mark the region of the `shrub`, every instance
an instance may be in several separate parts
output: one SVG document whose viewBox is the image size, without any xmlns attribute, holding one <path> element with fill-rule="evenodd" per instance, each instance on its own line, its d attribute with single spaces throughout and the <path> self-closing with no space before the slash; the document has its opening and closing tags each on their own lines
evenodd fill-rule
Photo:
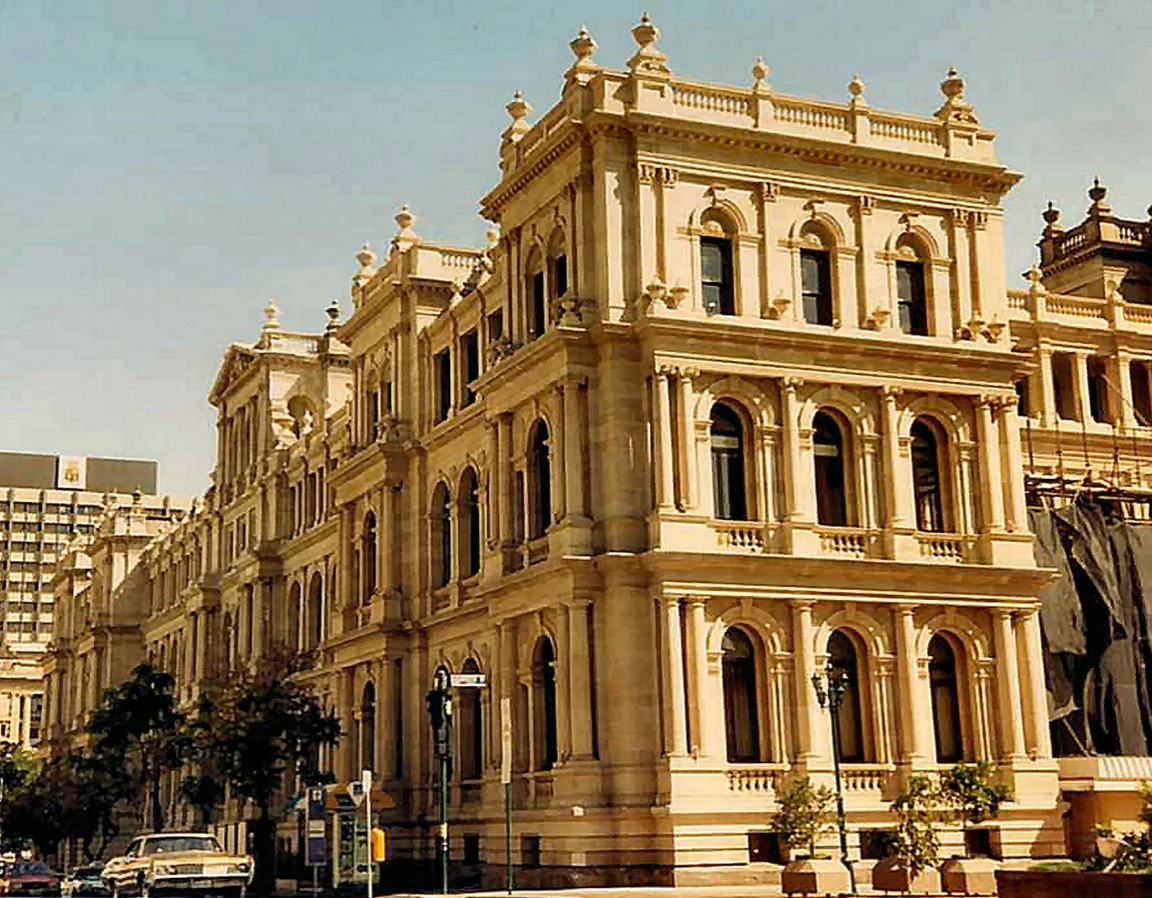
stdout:
<svg viewBox="0 0 1152 898">
<path fill-rule="evenodd" d="M 834 793 L 826 786 L 813 786 L 809 778 L 805 777 L 795 781 L 778 799 L 778 810 L 773 819 L 774 826 L 783 841 L 793 849 L 807 848 L 814 857 L 816 843 L 824 836 L 834 832 L 837 819 L 834 803 Z"/>
<path fill-rule="evenodd" d="M 940 785 L 943 801 L 951 808 L 951 815 L 964 829 L 965 854 L 968 853 L 967 827 L 996 818 L 1003 803 L 1012 799 L 1011 791 L 1005 785 L 993 782 L 996 771 L 995 765 L 987 761 L 981 761 L 974 764 L 958 764 L 941 774 Z"/>
<path fill-rule="evenodd" d="M 890 810 L 896 815 L 898 821 L 891 847 L 891 854 L 905 861 L 913 877 L 937 863 L 939 855 L 939 840 L 938 829 L 943 815 L 941 809 L 943 797 L 938 787 L 927 776 L 919 775 L 910 778 L 905 791 L 892 802 Z"/>
</svg>

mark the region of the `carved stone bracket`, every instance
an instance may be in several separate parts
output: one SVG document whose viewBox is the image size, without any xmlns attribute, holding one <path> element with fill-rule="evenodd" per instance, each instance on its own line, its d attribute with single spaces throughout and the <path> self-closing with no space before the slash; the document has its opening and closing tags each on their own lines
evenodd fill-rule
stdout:
<svg viewBox="0 0 1152 898">
<path fill-rule="evenodd" d="M 878 306 L 872 310 L 866 318 L 864 324 L 865 328 L 872 330 L 879 330 L 883 328 L 887 322 L 891 314 L 889 309 Z"/>
</svg>

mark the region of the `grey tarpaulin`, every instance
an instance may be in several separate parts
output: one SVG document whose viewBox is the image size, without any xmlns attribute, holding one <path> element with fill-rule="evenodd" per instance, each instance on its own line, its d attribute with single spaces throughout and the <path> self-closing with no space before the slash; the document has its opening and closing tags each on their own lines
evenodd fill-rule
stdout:
<svg viewBox="0 0 1152 898">
<path fill-rule="evenodd" d="M 1150 642 L 1152 615 L 1152 524 L 1125 521 L 1104 504 L 1080 502 L 1052 511 L 1032 510 L 1031 519 L 1037 564 L 1057 569 L 1061 577 L 1041 593 L 1041 618 L 1054 749 L 1058 755 L 1084 753 L 1152 755 L 1152 696 Z"/>
</svg>

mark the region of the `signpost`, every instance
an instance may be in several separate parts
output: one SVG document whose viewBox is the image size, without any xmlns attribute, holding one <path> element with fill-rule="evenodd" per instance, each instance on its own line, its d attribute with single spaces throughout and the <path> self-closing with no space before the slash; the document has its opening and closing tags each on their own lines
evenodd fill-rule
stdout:
<svg viewBox="0 0 1152 898">
<path fill-rule="evenodd" d="M 319 870 L 327 861 L 327 845 L 325 815 L 325 792 L 323 788 L 309 788 L 307 792 L 306 841 L 306 864 L 312 868 L 313 888 L 313 896 L 319 896 Z"/>
<path fill-rule="evenodd" d="M 504 789 L 505 819 L 506 877 L 507 894 L 512 895 L 513 887 L 512 841 L 512 810 L 511 806 L 512 774 L 512 741 L 511 698 L 503 697 L 500 704 L 501 714 L 501 779 Z"/>
<path fill-rule="evenodd" d="M 363 801 L 365 808 L 366 830 L 369 842 L 368 853 L 367 898 L 373 898 L 373 892 L 375 868 L 372 847 L 370 843 L 373 826 L 371 807 L 371 792 L 373 784 L 373 775 L 371 770 L 363 770 L 360 784 L 363 796 Z"/>
</svg>

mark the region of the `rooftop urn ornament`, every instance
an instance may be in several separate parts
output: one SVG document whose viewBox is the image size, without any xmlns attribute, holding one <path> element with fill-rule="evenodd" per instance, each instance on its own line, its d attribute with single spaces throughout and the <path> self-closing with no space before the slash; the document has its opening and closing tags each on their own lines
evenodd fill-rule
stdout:
<svg viewBox="0 0 1152 898">
<path fill-rule="evenodd" d="M 502 135 L 504 143 L 516 143 L 531 129 L 531 125 L 527 120 L 528 116 L 533 112 L 533 108 L 524 98 L 521 90 L 517 90 L 512 100 L 505 107 L 508 114 L 511 118 L 512 122 Z"/>
<path fill-rule="evenodd" d="M 358 294 L 377 272 L 375 265 L 377 255 L 368 243 L 365 243 L 358 252 L 356 257 L 360 267 L 352 279 L 353 289 L 353 297 L 357 305 L 360 298 Z"/>
<path fill-rule="evenodd" d="M 1044 230 L 1044 234 L 1047 235 L 1063 230 L 1059 223 L 1061 213 L 1055 206 L 1052 200 L 1048 200 L 1047 207 L 1042 213 L 1042 217 L 1046 224 Z"/>
<path fill-rule="evenodd" d="M 766 64 L 763 55 L 757 55 L 751 70 L 754 81 L 753 89 L 757 92 L 765 92 L 770 91 L 770 86 L 766 79 L 767 79 L 771 71 L 770 67 Z"/>
<path fill-rule="evenodd" d="M 655 46 L 660 37 L 660 31 L 646 12 L 641 15 L 640 20 L 632 30 L 632 36 L 640 48 L 628 62 L 628 68 L 632 73 L 668 77 L 672 72 L 667 64 L 668 57 Z"/>
<path fill-rule="evenodd" d="M 600 71 L 601 67 L 595 62 L 593 57 L 599 46 L 590 34 L 586 26 L 582 24 L 576 36 L 568 45 L 576 58 L 575 62 L 566 74 L 567 83 L 577 82 L 585 85 L 594 73 Z"/>
<path fill-rule="evenodd" d="M 1092 204 L 1088 211 L 1088 215 L 1093 215 L 1110 214 L 1112 210 L 1110 204 L 1106 203 L 1107 187 L 1101 184 L 1098 177 L 1094 177 L 1093 186 L 1087 192 Z"/>
<path fill-rule="evenodd" d="M 861 77 L 859 73 L 855 73 L 847 86 L 851 99 L 848 104 L 853 107 L 860 107 L 868 105 L 864 95 L 866 84 Z"/>
<path fill-rule="evenodd" d="M 335 332 L 339 325 L 340 307 L 337 299 L 333 298 L 325 310 L 328 320 L 325 330 L 325 334 L 331 334 Z"/>
<path fill-rule="evenodd" d="M 406 204 L 401 206 L 394 219 L 398 227 L 397 233 L 392 239 L 393 250 L 402 252 L 419 243 L 421 239 L 411 227 L 417 219 Z"/>
<path fill-rule="evenodd" d="M 940 88 L 946 99 L 943 105 L 936 111 L 935 116 L 940 120 L 977 124 L 978 120 L 975 115 L 973 105 L 964 98 L 966 84 L 955 68 L 951 67 L 948 71 L 946 78 L 940 84 Z"/>
<path fill-rule="evenodd" d="M 262 331 L 266 332 L 273 331 L 278 331 L 280 327 L 278 316 L 281 311 L 274 298 L 270 298 L 267 305 L 263 310 L 265 317 L 265 321 L 262 327 Z"/>
</svg>

